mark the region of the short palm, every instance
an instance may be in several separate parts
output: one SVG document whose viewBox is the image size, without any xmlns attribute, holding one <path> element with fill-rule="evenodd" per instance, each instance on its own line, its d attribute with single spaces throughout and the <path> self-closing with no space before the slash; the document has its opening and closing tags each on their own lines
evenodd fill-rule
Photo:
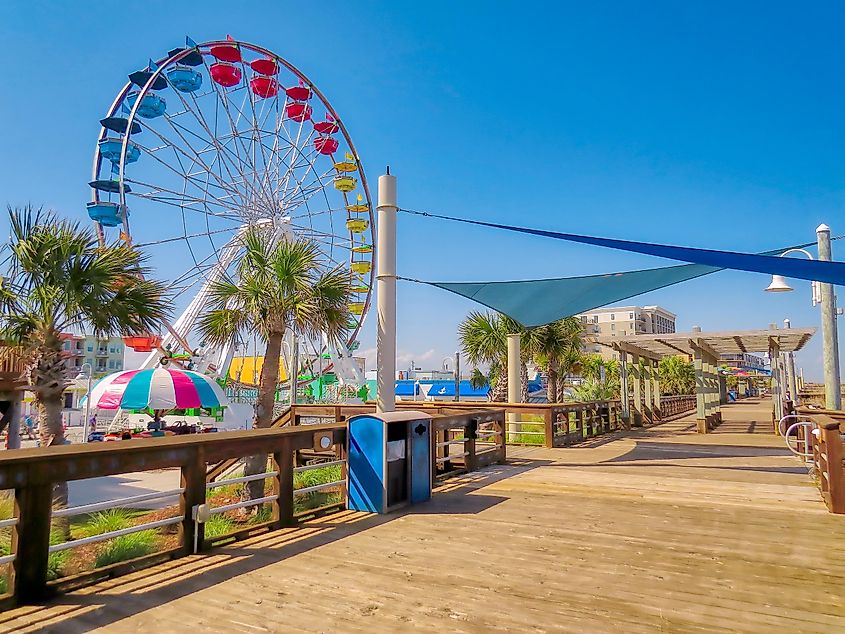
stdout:
<svg viewBox="0 0 845 634">
<path fill-rule="evenodd" d="M 332 343 L 340 342 L 346 332 L 350 319 L 348 307 L 351 293 L 350 272 L 342 267 L 327 268 L 315 243 L 304 239 L 276 239 L 268 232 L 254 228 L 243 237 L 244 249 L 233 278 L 215 283 L 211 288 L 211 311 L 200 318 L 199 327 L 201 334 L 210 342 L 220 344 L 229 342 L 239 335 L 256 334 L 266 346 L 264 362 L 262 368 L 254 423 L 254 427 L 266 427 L 271 424 L 279 371 L 282 342 L 287 331 L 293 327 L 296 333 L 312 337 L 325 334 Z"/>
</svg>

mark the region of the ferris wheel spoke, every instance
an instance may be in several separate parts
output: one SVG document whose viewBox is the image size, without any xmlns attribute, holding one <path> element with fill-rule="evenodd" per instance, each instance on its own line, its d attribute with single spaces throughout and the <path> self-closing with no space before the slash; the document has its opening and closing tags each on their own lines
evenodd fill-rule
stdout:
<svg viewBox="0 0 845 634">
<path fill-rule="evenodd" d="M 162 132 L 151 126 L 146 124 L 142 124 L 142 128 L 149 131 L 168 147 L 172 148 L 181 167 L 181 161 L 179 161 L 179 155 L 200 165 L 205 169 L 209 169 L 198 152 L 193 147 L 183 136 L 169 118 L 168 121 L 171 126 L 184 143 L 192 152 L 193 156 L 178 144 L 171 139 L 165 136 Z M 219 187 L 224 190 L 228 190 L 235 195 L 240 194 L 235 190 L 229 190 L 228 184 L 222 179 L 217 179 Z M 162 159 L 157 159 L 178 174 L 180 173 Z M 153 150 L 147 149 L 150 155 L 157 158 L 157 150 Z M 134 142 L 142 149 L 146 149 L 136 141 Z M 183 174 L 187 175 L 188 171 L 183 169 Z"/>
<path fill-rule="evenodd" d="M 203 232 L 156 240 L 143 243 L 137 243 L 136 246 L 140 248 L 144 247 L 155 246 L 195 238 L 203 238 L 210 233 L 214 234 L 231 233 L 239 230 L 239 227 L 234 227 L 230 228 L 214 230 L 208 232 Z"/>
<path fill-rule="evenodd" d="M 234 180 L 233 168 L 237 173 L 242 173 L 239 168 L 240 158 L 237 154 L 231 156 L 231 150 L 227 151 L 225 144 L 221 143 L 216 128 L 212 131 L 208 122 L 203 114 L 196 97 L 191 93 L 191 99 L 195 107 L 193 109 L 188 102 L 180 92 L 178 95 L 185 108 L 191 110 L 197 123 L 208 135 L 208 139 L 204 139 L 194 132 L 185 127 L 186 131 L 202 139 L 208 146 L 201 151 L 213 148 L 217 150 L 218 172 L 211 171 L 219 182 L 224 182 L 223 170 L 225 170 L 230 181 Z M 241 191 L 242 204 L 247 205 L 248 197 Z M 219 92 L 215 87 L 214 94 L 219 96 Z M 223 157 L 228 157 L 231 161 L 226 161 Z"/>
<path fill-rule="evenodd" d="M 255 171 L 255 166 L 241 137 L 239 129 L 233 117 L 230 108 L 230 101 L 226 90 L 215 85 L 218 95 L 218 104 L 222 105 L 233 136 L 233 145 L 240 164 L 246 166 L 247 171 Z M 268 192 L 264 191 L 260 194 L 258 190 L 253 187 L 252 183 L 251 188 L 256 199 L 264 203 L 265 208 L 272 209 L 274 206 Z M 248 180 L 243 168 L 238 165 L 236 167 L 244 181 L 245 185 Z M 240 143 L 240 150 L 237 148 Z M 231 106 L 237 110 L 236 106 Z M 241 149 L 243 152 L 243 157 L 241 154 Z"/>
<path fill-rule="evenodd" d="M 213 201 L 210 201 L 206 198 L 199 198 L 191 195 L 185 192 L 180 192 L 158 185 L 149 184 L 139 180 L 126 178 L 125 182 L 147 188 L 151 191 L 143 192 L 133 190 L 126 195 L 131 196 L 159 200 L 163 202 L 172 202 L 181 198 L 188 201 L 201 204 L 207 207 L 210 204 L 220 207 L 231 213 L 233 206 L 231 202 L 228 203 L 223 199 L 213 196 Z M 206 212 L 214 216 L 238 220 L 237 216 L 230 214 L 223 214 L 210 210 Z M 172 199 L 168 196 L 159 196 L 159 194 L 169 194 L 176 198 Z"/>
<path fill-rule="evenodd" d="M 180 178 L 191 183 L 199 189 L 203 182 L 195 178 L 189 169 L 185 169 L 184 165 L 181 160 L 182 156 L 187 159 L 195 162 L 197 161 L 185 151 L 173 144 L 170 145 L 174 150 L 176 161 L 179 165 L 179 170 L 162 158 L 157 152 L 152 152 L 142 144 L 135 141 L 135 143 L 141 150 L 145 152 L 154 160 Z M 218 184 L 214 187 L 218 187 L 229 195 L 241 196 L 237 189 L 230 188 L 226 182 L 218 179 Z M 154 133 L 166 143 L 168 142 L 165 137 L 155 130 L 150 127 L 146 128 Z M 149 187 L 159 187 L 150 184 Z M 131 179 L 127 178 L 125 180 L 129 181 Z"/>
</svg>

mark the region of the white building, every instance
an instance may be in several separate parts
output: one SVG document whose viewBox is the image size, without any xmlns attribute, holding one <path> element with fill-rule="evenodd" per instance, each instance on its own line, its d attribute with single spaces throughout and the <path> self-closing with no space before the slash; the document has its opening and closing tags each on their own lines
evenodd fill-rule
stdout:
<svg viewBox="0 0 845 634">
<path fill-rule="evenodd" d="M 660 306 L 623 306 L 596 309 L 576 316 L 581 320 L 584 330 L 584 335 L 619 336 L 672 333 L 676 332 L 676 315 Z M 585 352 L 602 354 L 604 358 L 615 358 L 619 355 L 607 347 L 587 342 L 585 346 Z"/>
</svg>

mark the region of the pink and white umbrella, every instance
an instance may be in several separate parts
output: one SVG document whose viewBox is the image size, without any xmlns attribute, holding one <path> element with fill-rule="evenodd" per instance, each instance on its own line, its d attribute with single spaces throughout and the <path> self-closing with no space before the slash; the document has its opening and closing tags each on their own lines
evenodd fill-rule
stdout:
<svg viewBox="0 0 845 634">
<path fill-rule="evenodd" d="M 92 389 L 90 395 L 92 407 L 103 409 L 117 409 L 136 410 L 140 409 L 159 410 L 220 407 L 228 405 L 228 399 L 223 391 L 213 378 L 189 370 L 156 368 L 143 370 L 128 370 L 109 375 L 99 380 Z"/>
</svg>

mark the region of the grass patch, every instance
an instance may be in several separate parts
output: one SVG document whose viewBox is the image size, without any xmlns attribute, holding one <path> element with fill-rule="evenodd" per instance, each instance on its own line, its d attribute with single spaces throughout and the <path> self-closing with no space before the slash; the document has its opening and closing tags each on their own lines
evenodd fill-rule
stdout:
<svg viewBox="0 0 845 634">
<path fill-rule="evenodd" d="M 135 514 L 125 509 L 109 509 L 107 510 L 91 514 L 85 523 L 81 526 L 80 531 L 83 537 L 93 536 L 122 529 L 127 528 L 133 525 L 133 518 Z"/>
<path fill-rule="evenodd" d="M 150 554 L 155 551 L 159 535 L 153 530 L 144 530 L 132 534 L 120 536 L 109 540 L 97 554 L 95 561 L 95 567 L 100 567 Z"/>
<path fill-rule="evenodd" d="M 211 539 L 226 535 L 234 531 L 237 525 L 233 520 L 221 514 L 213 514 L 205 524 L 205 539 Z"/>
<path fill-rule="evenodd" d="M 296 489 L 319 485 L 340 480 L 342 476 L 342 465 L 333 465 L 326 467 L 310 469 L 300 472 L 294 473 L 294 488 Z"/>
<path fill-rule="evenodd" d="M 294 490 L 342 480 L 342 465 L 331 465 L 326 467 L 311 469 L 294 474 Z M 344 499 L 341 491 L 326 489 L 302 495 L 294 495 L 294 514 L 340 502 Z M 337 486 L 342 488 L 342 483 Z"/>
</svg>

